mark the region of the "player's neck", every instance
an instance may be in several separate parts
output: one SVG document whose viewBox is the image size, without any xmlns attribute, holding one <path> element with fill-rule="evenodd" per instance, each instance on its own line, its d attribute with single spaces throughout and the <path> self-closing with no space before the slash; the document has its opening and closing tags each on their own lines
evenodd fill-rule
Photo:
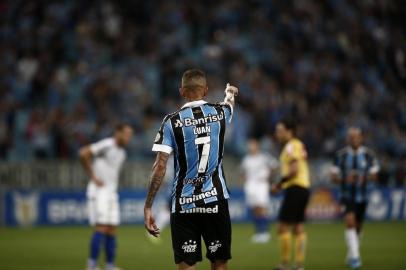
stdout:
<svg viewBox="0 0 406 270">
<path fill-rule="evenodd" d="M 356 147 L 350 146 L 350 149 L 354 151 L 355 152 L 357 152 L 360 148 L 361 150 L 361 146 L 354 146 Z"/>
<path fill-rule="evenodd" d="M 114 141 L 117 146 L 123 148 L 123 146 L 119 143 L 119 139 L 115 136 L 113 137 L 114 139 Z"/>
<path fill-rule="evenodd" d="M 293 136 L 291 136 L 287 138 L 285 142 L 285 144 L 286 144 L 293 140 L 294 139 L 296 138 Z"/>
<path fill-rule="evenodd" d="M 203 100 L 204 97 L 202 96 L 196 96 L 192 97 L 187 97 L 185 98 L 187 102 L 191 102 Z"/>
<path fill-rule="evenodd" d="M 196 101 L 203 100 L 203 99 L 205 96 L 205 94 L 201 91 L 198 91 L 194 92 L 190 92 L 185 95 L 184 94 L 184 98 L 188 101 L 186 102 L 192 102 Z"/>
</svg>

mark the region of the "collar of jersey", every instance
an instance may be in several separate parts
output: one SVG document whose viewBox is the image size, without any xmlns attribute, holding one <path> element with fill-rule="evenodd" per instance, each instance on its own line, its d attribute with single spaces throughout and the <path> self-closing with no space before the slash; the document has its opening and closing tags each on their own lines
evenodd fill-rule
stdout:
<svg viewBox="0 0 406 270">
<path fill-rule="evenodd" d="M 182 108 L 182 109 L 188 107 L 193 107 L 200 106 L 207 103 L 206 101 L 202 100 L 199 100 L 195 101 L 189 102 L 183 105 Z"/>
<path fill-rule="evenodd" d="M 347 149 L 348 149 L 350 153 L 354 154 L 363 153 L 365 152 L 365 148 L 364 146 L 360 146 L 357 150 L 354 150 L 352 147 L 348 146 L 347 145 Z"/>
</svg>

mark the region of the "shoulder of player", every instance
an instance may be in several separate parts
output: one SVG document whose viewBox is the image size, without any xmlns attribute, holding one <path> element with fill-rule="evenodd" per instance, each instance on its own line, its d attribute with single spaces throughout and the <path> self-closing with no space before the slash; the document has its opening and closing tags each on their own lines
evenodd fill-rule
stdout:
<svg viewBox="0 0 406 270">
<path fill-rule="evenodd" d="M 268 153 L 264 151 L 262 151 L 259 153 L 259 157 L 260 155 L 261 159 L 266 160 L 273 158 L 272 155 L 271 155 Z"/>
<path fill-rule="evenodd" d="M 371 157 L 375 156 L 375 151 L 370 148 L 366 146 L 362 146 L 362 148 L 361 148 L 364 153 L 369 156 L 373 156 Z"/>
<path fill-rule="evenodd" d="M 203 105 L 206 105 L 211 106 L 217 108 L 224 109 L 222 108 L 226 107 L 231 109 L 231 105 L 223 102 L 220 102 L 216 103 L 207 103 Z"/>
<path fill-rule="evenodd" d="M 291 152 L 295 151 L 295 150 L 304 145 L 300 140 L 295 138 L 296 139 L 293 139 L 286 143 L 286 144 L 285 148 L 288 153 Z"/>
<path fill-rule="evenodd" d="M 126 152 L 124 147 L 118 145 L 115 139 L 113 138 L 115 137 L 109 137 L 105 139 L 104 138 L 105 143 L 104 145 L 106 150 L 111 149 L 117 149 L 125 153 Z"/>
<path fill-rule="evenodd" d="M 186 109 L 187 108 L 182 108 L 172 113 L 166 115 L 163 120 L 162 123 L 164 123 L 168 121 L 169 120 L 170 120 L 181 112 L 181 111 Z"/>
<path fill-rule="evenodd" d="M 101 153 L 117 146 L 115 141 L 113 137 L 108 137 L 103 139 L 102 139 L 94 143 L 90 144 L 90 149 L 92 153 L 98 155 Z"/>
<path fill-rule="evenodd" d="M 283 152 L 288 156 L 291 157 L 296 157 L 302 153 L 306 153 L 306 151 L 304 143 L 302 143 L 299 139 L 295 138 L 291 140 L 285 145 Z"/>
<path fill-rule="evenodd" d="M 348 153 L 349 151 L 348 147 L 344 147 L 336 151 L 336 156 L 342 156 Z"/>
<path fill-rule="evenodd" d="M 114 138 L 112 137 L 108 137 L 103 139 L 102 139 L 96 142 L 95 144 L 100 144 L 106 146 L 112 146 L 116 145 L 115 142 Z"/>
</svg>

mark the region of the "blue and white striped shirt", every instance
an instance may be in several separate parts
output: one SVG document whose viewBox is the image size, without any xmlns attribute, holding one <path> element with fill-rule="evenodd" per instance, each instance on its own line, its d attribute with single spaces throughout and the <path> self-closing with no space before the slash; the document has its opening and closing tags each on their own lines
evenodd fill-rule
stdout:
<svg viewBox="0 0 406 270">
<path fill-rule="evenodd" d="M 224 135 L 226 130 L 226 126 L 231 123 L 233 111 L 231 105 L 222 103 L 216 104 L 211 104 L 201 100 L 185 104 L 180 110 L 165 117 L 159 130 L 152 150 L 156 152 L 174 153 L 175 175 L 172 188 L 172 204 L 171 211 L 172 213 L 184 211 L 203 206 L 209 203 L 230 198 L 223 169 L 223 164 Z"/>
<path fill-rule="evenodd" d="M 379 170 L 379 165 L 374 153 L 369 148 L 362 146 L 355 150 L 348 146 L 338 151 L 334 161 L 333 172 L 339 175 L 342 180 L 341 183 L 341 199 L 353 201 L 357 203 L 366 202 L 367 200 L 367 184 L 370 174 L 377 173 Z M 348 183 L 347 177 L 351 177 L 351 173 L 355 180 L 353 183 Z"/>
</svg>

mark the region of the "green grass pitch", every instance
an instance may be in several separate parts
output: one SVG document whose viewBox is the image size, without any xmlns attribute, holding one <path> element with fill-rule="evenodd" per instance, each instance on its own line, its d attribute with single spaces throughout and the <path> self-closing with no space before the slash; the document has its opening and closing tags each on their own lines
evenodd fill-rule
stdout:
<svg viewBox="0 0 406 270">
<path fill-rule="evenodd" d="M 92 229 L 85 227 L 42 227 L 30 229 L 20 229 L 0 228 L 0 270 L 68 270 L 85 269 L 89 237 Z M 363 270 L 406 270 L 406 223 L 370 223 L 365 226 L 364 236 L 362 242 Z M 169 230 L 164 230 L 161 244 L 152 244 L 147 239 L 143 228 L 139 226 L 124 226 L 119 229 L 119 244 L 117 264 L 125 270 L 138 270 L 175 269 L 172 256 Z M 343 237 L 343 224 L 311 224 L 307 225 L 309 238 L 308 253 L 306 265 L 306 270 L 333 270 L 346 269 L 344 264 L 345 248 Z M 230 270 L 253 270 L 270 269 L 277 264 L 279 255 L 277 239 L 274 237 L 272 241 L 265 245 L 255 245 L 250 243 L 250 236 L 253 229 L 248 225 L 233 225 L 233 258 L 230 263 Z M 210 269 L 207 260 L 198 265 L 198 269 Z M 273 226 L 273 235 L 275 235 L 275 226 Z"/>
</svg>

